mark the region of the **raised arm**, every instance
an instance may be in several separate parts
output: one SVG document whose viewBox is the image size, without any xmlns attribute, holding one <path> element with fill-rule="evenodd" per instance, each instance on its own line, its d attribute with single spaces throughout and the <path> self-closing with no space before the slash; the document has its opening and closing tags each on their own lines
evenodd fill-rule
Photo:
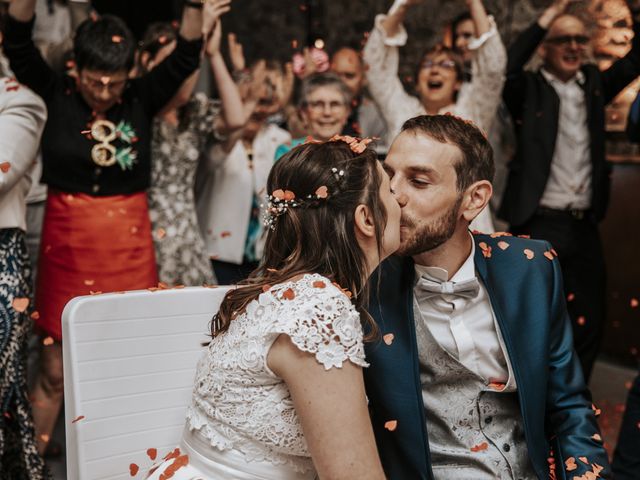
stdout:
<svg viewBox="0 0 640 480">
<path fill-rule="evenodd" d="M 388 15 L 378 15 L 363 52 L 363 58 L 368 68 L 367 73 L 368 87 L 373 98 L 379 106 L 389 128 L 389 134 L 390 140 L 398 133 L 403 122 L 409 118 L 424 112 L 419 100 L 415 97 L 407 94 L 398 76 L 399 56 L 398 48 L 406 43 L 407 35 L 402 24 L 408 10 L 413 4 L 419 3 L 419 0 L 398 1 L 390 10 Z"/>
<path fill-rule="evenodd" d="M 205 17 L 210 15 L 215 16 L 216 21 L 212 32 L 209 36 L 205 50 L 219 92 L 224 120 L 223 129 L 229 131 L 236 130 L 242 127 L 245 123 L 248 117 L 244 110 L 244 106 L 238 89 L 228 70 L 220 50 L 222 27 L 218 17 L 227 10 L 216 9 L 215 4 L 217 3 L 213 2 L 205 8 Z"/>
<path fill-rule="evenodd" d="M 470 118 L 482 131 L 489 132 L 501 100 L 507 62 L 507 53 L 493 18 L 488 16 L 484 7 L 482 0 L 467 0 L 476 31 L 476 37 L 469 44 L 469 49 L 474 53 L 472 61 L 472 74 L 470 88 L 463 90 L 457 101 L 461 111 L 468 112 Z"/>
<path fill-rule="evenodd" d="M 630 83 L 640 75 L 640 2 L 635 1 L 633 2 L 628 2 L 633 22 L 634 37 L 633 37 L 631 50 L 622 58 L 613 63 L 610 68 L 603 73 L 603 86 L 605 103 L 609 103 Z"/>
<path fill-rule="evenodd" d="M 602 471 L 598 473 L 598 478 L 610 478 L 611 473 L 607 454 L 603 446 L 596 418 L 578 359 L 573 347 L 572 330 L 564 298 L 560 265 L 557 259 L 552 262 L 554 295 L 551 307 L 553 321 L 550 332 L 551 345 L 550 350 L 549 381 L 547 391 L 547 432 L 551 442 L 558 467 L 564 469 L 566 460 L 573 456 L 576 461 L 579 457 L 587 457 L 589 466 L 577 461 L 578 469 L 571 472 L 571 478 L 593 471 L 594 466 L 602 467 Z"/>
<path fill-rule="evenodd" d="M 131 82 L 148 113 L 154 117 L 172 99 L 186 79 L 199 67 L 202 47 L 202 9 L 193 7 L 189 2 L 184 7 L 182 23 L 177 40 L 177 45 L 171 55 L 149 73 Z"/>
<path fill-rule="evenodd" d="M 47 101 L 54 88 L 56 77 L 52 69 L 47 65 L 32 39 L 35 5 L 36 0 L 13 0 L 9 5 L 9 13 L 3 39 L 3 51 L 9 60 L 11 68 L 19 81 L 28 86 Z"/>
</svg>

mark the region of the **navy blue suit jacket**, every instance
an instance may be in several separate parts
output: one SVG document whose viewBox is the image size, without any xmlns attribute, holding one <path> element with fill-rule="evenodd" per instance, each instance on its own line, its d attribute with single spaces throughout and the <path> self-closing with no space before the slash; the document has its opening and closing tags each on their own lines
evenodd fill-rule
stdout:
<svg viewBox="0 0 640 480">
<path fill-rule="evenodd" d="M 549 476 L 548 460 L 551 448 L 554 452 L 557 479 L 568 479 L 592 470 L 594 463 L 605 468 L 599 475 L 604 479 L 611 475 L 607 455 L 597 435 L 599 431 L 589 394 L 573 347 L 571 328 L 566 308 L 559 261 L 546 258 L 552 248 L 547 242 L 504 236 L 475 235 L 476 250 L 475 259 L 476 272 L 487 290 L 515 375 L 529 456 L 538 477 L 546 480 Z M 396 258 L 388 259 L 380 268 L 381 284 L 377 290 L 375 275 L 372 282 L 374 293 L 369 310 L 379 326 L 382 334 L 393 333 L 394 339 L 390 346 L 379 340 L 367 345 L 367 359 L 371 366 L 365 370 L 365 381 L 373 426 L 379 451 L 386 474 L 390 480 L 432 479 L 428 434 L 422 397 L 413 308 L 414 264 L 411 258 Z M 575 457 L 578 468 L 567 473 L 564 463 L 570 457 Z M 397 428 L 392 431 L 385 428 L 385 422 L 397 420 Z M 530 261 L 524 253 L 526 248 L 535 255 Z M 586 457 L 591 465 L 580 462 L 578 457 Z M 508 249 L 499 248 L 499 242 L 508 243 Z"/>
</svg>

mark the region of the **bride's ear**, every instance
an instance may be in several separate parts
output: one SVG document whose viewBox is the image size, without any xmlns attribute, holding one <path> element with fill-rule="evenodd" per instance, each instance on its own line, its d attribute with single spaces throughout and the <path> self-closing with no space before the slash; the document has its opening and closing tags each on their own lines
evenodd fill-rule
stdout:
<svg viewBox="0 0 640 480">
<path fill-rule="evenodd" d="M 373 216 L 369 208 L 365 204 L 361 204 L 356 207 L 354 215 L 356 235 L 361 236 L 365 238 L 375 238 L 375 225 Z"/>
</svg>

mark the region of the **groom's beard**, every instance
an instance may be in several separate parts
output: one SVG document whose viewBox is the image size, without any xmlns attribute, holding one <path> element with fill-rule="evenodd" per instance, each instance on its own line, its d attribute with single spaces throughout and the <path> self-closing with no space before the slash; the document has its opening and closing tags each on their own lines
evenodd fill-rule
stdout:
<svg viewBox="0 0 640 480">
<path fill-rule="evenodd" d="M 436 219 L 428 223 L 420 222 L 403 214 L 401 220 L 401 225 L 410 231 L 408 238 L 403 238 L 399 250 L 395 253 L 402 256 L 414 256 L 435 249 L 444 243 L 453 236 L 457 225 L 460 206 L 462 202 L 462 195 L 460 195 L 453 206 Z"/>
</svg>

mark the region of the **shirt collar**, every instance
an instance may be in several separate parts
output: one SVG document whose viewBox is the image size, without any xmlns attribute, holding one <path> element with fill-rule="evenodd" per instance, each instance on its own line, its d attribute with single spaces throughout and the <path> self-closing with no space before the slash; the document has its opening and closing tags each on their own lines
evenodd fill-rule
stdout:
<svg viewBox="0 0 640 480">
<path fill-rule="evenodd" d="M 459 282 L 471 279 L 476 277 L 474 258 L 475 256 L 475 243 L 470 232 L 472 247 L 470 254 L 457 272 L 452 277 L 450 281 L 453 282 Z M 425 275 L 439 282 L 445 282 L 449 281 L 449 273 L 447 270 L 440 267 L 430 266 L 424 266 L 416 264 L 415 267 L 417 278 Z"/>
<path fill-rule="evenodd" d="M 550 72 L 543 67 L 540 70 L 542 75 L 548 82 L 552 84 L 556 84 L 565 85 L 571 83 L 576 83 L 579 85 L 583 85 L 585 82 L 585 76 L 582 70 L 578 70 L 575 76 L 567 82 L 563 82 L 557 78 L 554 74 Z"/>
</svg>

